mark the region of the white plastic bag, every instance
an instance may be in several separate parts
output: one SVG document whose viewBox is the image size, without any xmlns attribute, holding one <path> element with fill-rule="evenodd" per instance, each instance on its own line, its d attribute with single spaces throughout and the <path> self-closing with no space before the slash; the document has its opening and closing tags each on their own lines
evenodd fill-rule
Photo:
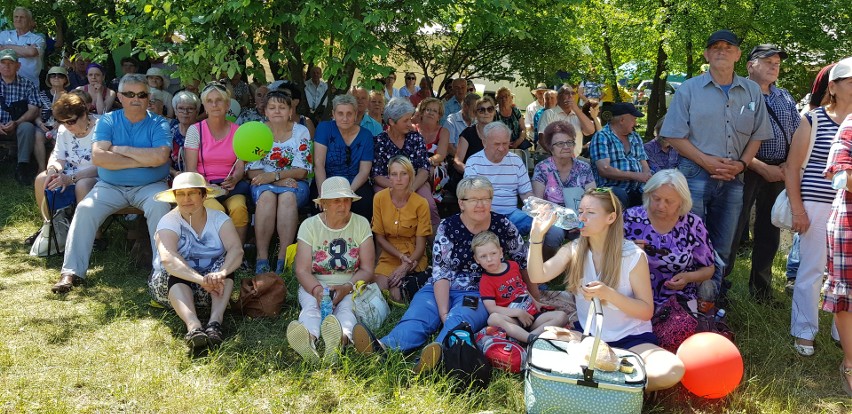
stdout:
<svg viewBox="0 0 852 414">
<path fill-rule="evenodd" d="M 359 321 L 365 325 L 371 330 L 376 330 L 379 328 L 390 313 L 390 309 L 383 295 L 381 290 L 376 283 L 365 284 L 362 280 L 355 284 L 353 295 L 354 309 L 355 314 Z"/>
</svg>

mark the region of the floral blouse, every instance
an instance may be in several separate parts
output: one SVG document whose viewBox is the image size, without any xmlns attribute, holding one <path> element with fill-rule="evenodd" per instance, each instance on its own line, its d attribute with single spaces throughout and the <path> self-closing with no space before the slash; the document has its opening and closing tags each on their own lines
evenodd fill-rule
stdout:
<svg viewBox="0 0 852 414">
<path fill-rule="evenodd" d="M 679 218 L 673 229 L 665 234 L 658 233 L 651 224 L 644 206 L 628 208 L 624 213 L 625 238 L 632 240 L 645 240 L 647 244 L 645 248 L 651 277 L 651 282 L 655 304 L 661 305 L 673 294 L 682 295 L 686 300 L 697 299 L 697 283 L 690 283 L 681 291 L 666 288 L 664 283 L 679 273 L 694 271 L 702 267 L 714 265 L 714 251 L 710 242 L 708 232 L 702 220 L 695 214 L 689 213 Z"/>
<path fill-rule="evenodd" d="M 474 236 L 462 222 L 460 214 L 456 214 L 443 220 L 438 227 L 433 246 L 433 264 L 432 275 L 428 282 L 432 284 L 446 278 L 451 284 L 450 290 L 474 291 L 479 292 L 479 283 L 484 270 L 475 262 L 471 248 L 471 242 Z M 490 225 L 488 230 L 496 234 L 508 259 L 517 262 L 522 269 L 526 269 L 526 251 L 520 234 L 515 226 L 503 215 L 492 212 Z"/>
<path fill-rule="evenodd" d="M 559 172 L 551 156 L 535 165 L 532 181 L 543 183 L 545 187 L 544 199 L 551 202 L 564 206 L 563 188 L 569 188 L 574 187 L 585 188 L 587 184 L 594 183 L 594 178 L 590 164 L 579 159 L 575 159 L 568 178 L 560 183 Z"/>
<path fill-rule="evenodd" d="M 172 164 L 172 168 L 177 171 L 185 171 L 184 148 L 185 137 L 180 130 L 180 123 L 176 120 L 172 120 L 170 123 L 170 131 L 173 138 L 173 147 L 170 156 Z"/>
<path fill-rule="evenodd" d="M 262 170 L 265 172 L 271 172 L 287 170 L 294 168 L 300 168 L 312 173 L 313 160 L 312 157 L 312 144 L 309 133 L 306 127 L 294 123 L 291 138 L 283 142 L 274 141 L 272 149 L 263 159 L 256 161 L 250 163 L 247 168 L 251 170 Z"/>
<path fill-rule="evenodd" d="M 374 156 L 371 174 L 372 177 L 388 175 L 388 161 L 394 156 L 399 155 L 403 155 L 409 158 L 414 166 L 415 174 L 418 170 L 423 169 L 430 170 L 430 165 L 428 161 L 428 155 L 423 138 L 419 132 L 413 131 L 406 134 L 402 148 L 397 147 L 393 142 L 387 132 L 385 131 L 374 138 Z"/>
</svg>

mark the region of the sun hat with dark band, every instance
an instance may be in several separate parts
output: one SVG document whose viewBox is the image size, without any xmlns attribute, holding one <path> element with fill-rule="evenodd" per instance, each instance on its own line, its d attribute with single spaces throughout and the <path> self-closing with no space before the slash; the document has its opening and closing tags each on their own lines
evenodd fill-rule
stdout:
<svg viewBox="0 0 852 414">
<path fill-rule="evenodd" d="M 209 186 L 205 179 L 201 174 L 194 172 L 185 172 L 176 176 L 173 181 L 171 188 L 160 192 L 155 195 L 154 199 L 158 201 L 170 203 L 176 203 L 174 191 L 182 189 L 203 188 L 207 190 L 206 198 L 214 198 L 225 194 L 224 190 L 218 187 Z"/>
<path fill-rule="evenodd" d="M 315 203 L 319 203 L 323 200 L 337 199 L 342 198 L 350 198 L 354 201 L 358 201 L 362 198 L 354 193 L 351 189 L 349 181 L 343 177 L 335 176 L 337 177 L 330 177 L 324 181 L 321 187 L 321 196 L 313 200 Z"/>
</svg>

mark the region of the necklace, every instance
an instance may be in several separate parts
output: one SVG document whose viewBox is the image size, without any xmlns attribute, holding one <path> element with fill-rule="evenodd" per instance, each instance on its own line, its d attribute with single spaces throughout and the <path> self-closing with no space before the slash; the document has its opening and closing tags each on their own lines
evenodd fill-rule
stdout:
<svg viewBox="0 0 852 414">
<path fill-rule="evenodd" d="M 82 138 L 86 136 L 90 133 L 90 128 L 92 127 L 91 116 L 87 116 L 87 124 L 85 129 L 82 134 L 82 135 L 75 133 L 73 135 L 78 138 Z"/>
</svg>

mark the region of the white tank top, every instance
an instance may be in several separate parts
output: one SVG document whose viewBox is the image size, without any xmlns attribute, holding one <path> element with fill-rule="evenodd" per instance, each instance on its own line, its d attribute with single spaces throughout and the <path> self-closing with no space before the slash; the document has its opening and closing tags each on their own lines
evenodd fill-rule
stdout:
<svg viewBox="0 0 852 414">
<path fill-rule="evenodd" d="M 614 342 L 628 336 L 646 333 L 652 331 L 651 321 L 644 321 L 628 316 L 622 311 L 611 304 L 607 303 L 603 305 L 603 326 L 601 339 L 606 342 Z M 621 294 L 631 298 L 635 298 L 630 282 L 629 275 L 632 269 L 638 264 L 639 258 L 646 254 L 631 241 L 625 240 L 623 246 L 621 269 L 619 284 L 615 289 Z M 578 290 L 575 299 L 580 324 L 585 328 L 590 304 Z M 584 264 L 583 285 L 598 279 L 595 269 L 591 251 L 589 251 Z M 594 318 L 590 331 L 592 335 L 596 332 Z"/>
</svg>

